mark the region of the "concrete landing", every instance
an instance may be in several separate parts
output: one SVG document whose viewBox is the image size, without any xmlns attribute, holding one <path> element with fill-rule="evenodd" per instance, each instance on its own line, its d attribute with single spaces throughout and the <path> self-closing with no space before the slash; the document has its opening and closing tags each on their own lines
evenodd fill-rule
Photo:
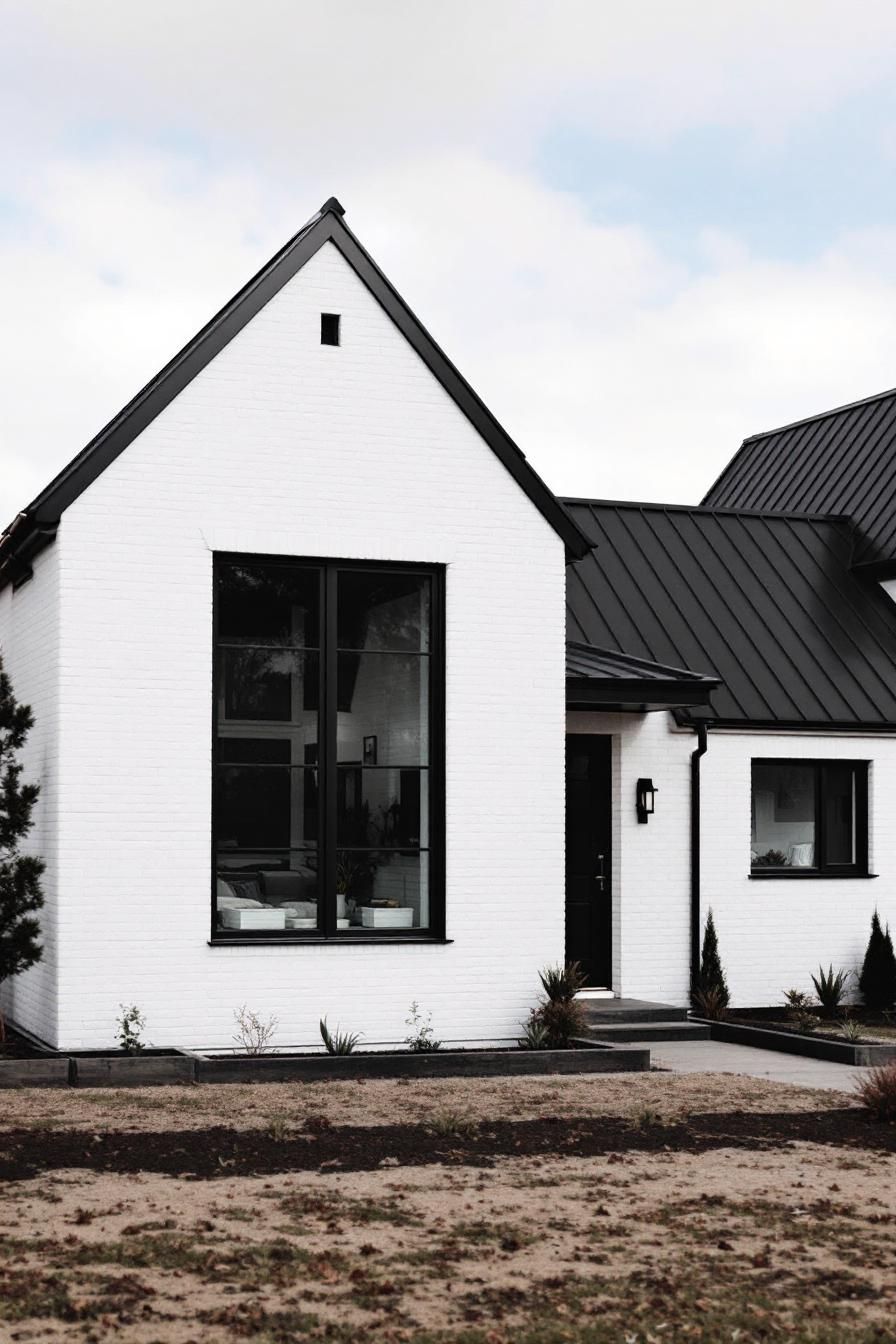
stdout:
<svg viewBox="0 0 896 1344">
<path fill-rule="evenodd" d="M 687 1009 L 674 1007 L 666 1004 L 629 998 L 623 998 L 596 1000 L 584 998 L 579 1000 L 586 1010 L 589 1026 L 600 1024 L 608 1025 L 616 1023 L 657 1022 L 685 1022 L 687 1018 Z"/>
<path fill-rule="evenodd" d="M 714 1041 L 658 1042 L 650 1048 L 652 1066 L 678 1073 L 730 1073 L 813 1088 L 820 1088 L 852 1093 L 865 1070 L 849 1065 L 822 1061 L 745 1046 Z"/>
</svg>

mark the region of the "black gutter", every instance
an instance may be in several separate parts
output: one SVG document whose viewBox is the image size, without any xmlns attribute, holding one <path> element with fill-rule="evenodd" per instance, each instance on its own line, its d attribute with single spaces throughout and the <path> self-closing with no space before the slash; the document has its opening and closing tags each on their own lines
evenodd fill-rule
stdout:
<svg viewBox="0 0 896 1344">
<path fill-rule="evenodd" d="M 707 705 L 709 694 L 719 683 L 713 680 L 688 682 L 655 678 L 578 678 L 568 677 L 566 683 L 567 704 L 569 708 L 599 708 L 603 705 L 625 703 L 635 704 L 648 703 L 658 708 L 697 707 Z"/>
<path fill-rule="evenodd" d="M 697 989 L 700 968 L 701 944 L 701 888 L 700 843 L 701 759 L 707 750 L 707 738 L 708 726 L 704 721 L 694 725 L 694 730 L 697 734 L 698 745 L 691 755 L 691 810 L 690 827 L 691 865 L 690 938 L 691 990 Z"/>
</svg>

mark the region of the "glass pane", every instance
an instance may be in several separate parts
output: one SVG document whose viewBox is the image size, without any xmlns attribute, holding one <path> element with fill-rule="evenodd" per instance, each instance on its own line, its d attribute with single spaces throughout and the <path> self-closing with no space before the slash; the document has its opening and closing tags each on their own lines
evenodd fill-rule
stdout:
<svg viewBox="0 0 896 1344">
<path fill-rule="evenodd" d="M 215 836 L 219 856 L 234 851 L 305 848 L 318 844 L 318 782 L 316 770 L 264 764 L 225 764 L 218 765 L 215 798 Z"/>
<path fill-rule="evenodd" d="M 317 742 L 317 715 L 319 695 L 319 657 L 318 653 L 300 654 L 289 650 L 259 647 L 222 648 L 220 658 L 219 721 L 263 721 L 294 724 L 301 729 L 301 741 Z"/>
<path fill-rule="evenodd" d="M 314 567 L 280 564 L 240 563 L 220 566 L 218 572 L 217 603 L 219 641 L 229 643 L 284 645 L 295 647 L 319 648 L 320 569 Z"/>
<path fill-rule="evenodd" d="M 384 929 L 408 928 L 424 929 L 429 927 L 429 856 L 427 852 L 418 853 L 353 850 L 343 850 L 338 853 L 337 874 L 338 901 L 344 900 L 345 915 L 351 928 L 363 928 L 369 932 Z"/>
<path fill-rule="evenodd" d="M 318 929 L 319 894 L 316 852 L 296 850 L 286 853 L 281 851 L 228 853 L 219 847 L 216 871 L 216 905 L 217 927 L 233 932 L 292 932 Z"/>
<path fill-rule="evenodd" d="M 815 849 L 815 807 L 816 767 L 812 765 L 795 765 L 780 762 L 755 760 L 752 766 L 752 820 L 751 863 L 753 867 L 817 867 Z"/>
<path fill-rule="evenodd" d="M 338 761 L 369 765 L 428 765 L 428 684 L 429 660 L 415 655 L 339 653 L 338 658 Z"/>
<path fill-rule="evenodd" d="M 824 772 L 824 778 L 825 860 L 827 864 L 850 865 L 856 863 L 855 830 L 855 772 L 851 766 L 826 766 Z"/>
<path fill-rule="evenodd" d="M 337 776 L 337 843 L 346 846 L 418 847 L 428 847 L 428 772 L 417 769 L 368 769 L 352 766 L 341 766 Z"/>
<path fill-rule="evenodd" d="M 380 572 L 366 572 L 345 570 L 338 573 L 338 600 L 337 604 L 338 648 L 364 651 L 383 650 L 427 652 L 429 647 L 431 579 L 424 575 Z"/>
</svg>

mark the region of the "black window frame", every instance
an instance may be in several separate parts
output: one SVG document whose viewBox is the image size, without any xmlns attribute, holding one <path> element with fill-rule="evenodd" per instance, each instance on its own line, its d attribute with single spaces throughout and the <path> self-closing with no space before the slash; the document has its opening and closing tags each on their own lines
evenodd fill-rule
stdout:
<svg viewBox="0 0 896 1344">
<path fill-rule="evenodd" d="M 754 804 L 753 768 L 758 763 L 764 766 L 797 767 L 813 770 L 815 807 L 814 818 L 814 853 L 816 862 L 810 866 L 750 865 L 750 878 L 759 880 L 774 879 L 796 880 L 808 878 L 861 878 L 874 876 L 869 869 L 868 783 L 871 761 L 858 759 L 821 759 L 801 757 L 752 757 L 751 762 L 751 812 Z M 855 862 L 847 865 L 824 861 L 826 835 L 825 806 L 826 787 L 825 774 L 827 769 L 852 769 L 855 781 Z"/>
<path fill-rule="evenodd" d="M 210 894 L 210 945 L 258 944 L 293 945 L 325 943 L 335 945 L 408 942 L 446 943 L 445 876 L 445 565 L 425 563 L 356 560 L 339 558 L 217 551 L 212 556 L 212 766 Z M 318 870 L 320 877 L 318 896 L 319 922 L 315 930 L 223 930 L 217 926 L 217 862 L 215 792 L 219 760 L 218 687 L 220 683 L 222 651 L 219 642 L 219 573 L 224 566 L 235 564 L 300 565 L 320 568 L 319 734 L 317 770 L 319 799 Z M 431 601 L 428 657 L 429 726 L 428 803 L 428 864 L 429 928 L 397 929 L 337 928 L 336 876 L 337 854 L 347 846 L 337 844 L 338 759 L 337 744 L 338 684 L 337 575 L 344 571 L 426 575 L 430 580 Z"/>
</svg>

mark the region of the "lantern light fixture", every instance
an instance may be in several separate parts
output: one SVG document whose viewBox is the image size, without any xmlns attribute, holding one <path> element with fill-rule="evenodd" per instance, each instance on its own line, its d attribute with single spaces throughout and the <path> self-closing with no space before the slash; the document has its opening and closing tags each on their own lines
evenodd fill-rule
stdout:
<svg viewBox="0 0 896 1344">
<path fill-rule="evenodd" d="M 651 778 L 638 778 L 636 786 L 636 809 L 638 823 L 647 824 L 650 815 L 654 813 L 655 807 L 655 796 L 658 791 Z"/>
</svg>

